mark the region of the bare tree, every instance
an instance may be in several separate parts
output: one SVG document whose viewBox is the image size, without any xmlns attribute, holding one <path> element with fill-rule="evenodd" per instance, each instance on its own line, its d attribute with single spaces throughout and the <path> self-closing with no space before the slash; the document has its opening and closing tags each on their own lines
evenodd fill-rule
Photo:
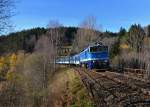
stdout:
<svg viewBox="0 0 150 107">
<path fill-rule="evenodd" d="M 9 18 L 12 16 L 12 12 L 13 2 L 12 0 L 0 0 L 0 32 L 1 34 L 3 30 L 4 31 L 7 27 L 10 27 L 9 22 Z"/>
<path fill-rule="evenodd" d="M 61 30 L 62 24 L 61 25 L 58 21 L 52 20 L 51 20 L 48 25 L 47 28 L 48 26 L 48 30 L 46 34 L 41 36 L 41 37 L 37 42 L 35 48 L 35 52 L 38 53 L 42 54 L 44 58 L 46 63 L 47 63 L 47 62 L 51 64 L 51 69 L 53 64 L 54 64 L 55 60 L 56 59 L 58 54 L 57 53 L 59 52 L 57 52 L 59 48 L 61 45 L 61 38 L 63 37 L 64 33 L 65 32 Z"/>
<path fill-rule="evenodd" d="M 54 60 L 53 56 L 55 56 L 55 51 L 53 51 L 54 49 L 53 44 L 50 43 L 50 40 L 48 36 L 46 35 L 42 35 L 40 39 L 37 42 L 35 46 L 35 52 L 27 56 L 24 62 L 23 73 L 25 77 L 25 83 L 24 83 L 26 86 L 26 93 L 29 97 L 28 103 L 32 106 L 40 107 L 42 106 L 47 107 L 48 105 L 48 88 L 50 76 L 51 76 L 53 71 L 54 71 Z"/>
<path fill-rule="evenodd" d="M 28 89 L 31 96 L 31 103 L 33 103 L 33 105 L 38 107 L 38 106 L 42 105 L 43 106 L 48 106 L 48 89 L 49 79 L 51 75 L 53 75 L 54 72 L 56 67 L 55 62 L 55 61 L 57 57 L 57 50 L 60 45 L 60 38 L 62 35 L 61 30 L 60 32 L 59 26 L 56 25 L 58 24 L 54 24 L 56 22 L 51 22 L 54 23 L 49 25 L 50 26 L 49 30 L 46 34 L 41 36 L 41 37 L 37 42 L 35 48 L 35 52 L 28 56 L 25 61 L 24 69 L 24 73 L 27 81 L 28 86 L 27 90 Z M 33 94 L 34 93 L 36 94 Z"/>
<path fill-rule="evenodd" d="M 54 52 L 54 56 L 52 56 L 55 61 L 58 56 L 59 50 L 60 50 L 62 46 L 62 42 L 61 39 L 63 38 L 65 31 L 61 29 L 63 26 L 63 25 L 59 23 L 59 22 L 55 20 L 51 20 L 49 24 L 48 25 L 48 29 L 49 29 L 47 33 L 48 34 L 46 34 L 49 39 L 49 41 L 51 45 L 52 48 L 53 46 L 53 50 L 52 51 Z"/>
<path fill-rule="evenodd" d="M 105 37 L 101 39 L 101 41 L 103 44 L 108 46 L 110 51 L 111 48 L 112 50 L 113 45 L 117 42 L 118 38 L 116 37 Z"/>
<path fill-rule="evenodd" d="M 46 89 L 48 85 L 48 76 L 50 73 L 50 72 L 54 70 L 53 65 L 55 53 L 53 44 L 51 44 L 48 37 L 43 35 L 37 42 L 36 46 L 35 47 L 35 54 L 37 54 L 42 57 L 39 58 L 41 58 L 42 64 L 40 68 L 41 68 L 41 72 L 43 72 L 43 77 L 42 75 L 43 79 L 43 85 Z"/>
<path fill-rule="evenodd" d="M 142 50 L 141 57 L 140 57 L 143 61 L 144 63 L 145 61 L 145 69 L 146 71 L 144 76 L 147 81 L 150 81 L 149 79 L 150 77 L 150 53 L 149 55 L 150 51 L 150 42 L 149 37 L 146 37 L 144 40 L 144 45 Z"/>
<path fill-rule="evenodd" d="M 75 36 L 74 44 L 73 49 L 75 49 L 75 51 L 80 51 L 80 49 L 82 49 L 89 45 L 90 44 L 97 41 L 99 39 L 99 35 L 97 31 L 98 30 L 98 26 L 96 20 L 96 18 L 92 16 L 87 17 L 82 23 L 81 21 L 81 24 L 79 26 L 79 28 L 76 35 Z"/>
<path fill-rule="evenodd" d="M 38 63 L 40 63 L 38 68 L 40 68 L 40 73 L 41 71 L 43 76 L 41 77 L 45 77 L 43 79 L 43 84 L 46 84 L 44 85 L 43 85 L 46 89 L 48 85 L 48 75 L 54 71 L 55 71 L 55 63 L 54 63 L 57 57 L 57 50 L 60 43 L 60 38 L 62 34 L 63 33 L 59 32 L 59 27 L 55 27 L 57 26 L 53 27 L 53 25 L 46 34 L 47 35 L 42 35 L 40 39 L 37 42 L 35 47 L 35 51 L 34 55 L 35 54 L 38 56 L 37 59 L 40 58 L 40 62 Z M 53 23 L 55 23 L 54 21 Z M 34 67 L 33 68 L 34 70 Z"/>
</svg>

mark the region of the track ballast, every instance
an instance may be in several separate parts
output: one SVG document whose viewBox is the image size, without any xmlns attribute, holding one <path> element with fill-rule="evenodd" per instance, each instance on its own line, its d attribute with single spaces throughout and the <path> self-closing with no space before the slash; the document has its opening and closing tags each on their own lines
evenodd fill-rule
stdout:
<svg viewBox="0 0 150 107">
<path fill-rule="evenodd" d="M 149 93 L 148 95 L 150 85 L 147 83 L 130 78 L 127 77 L 122 74 L 110 72 L 109 71 L 103 72 L 93 72 L 86 70 L 88 69 L 80 68 L 75 68 L 75 71 L 77 71 L 83 83 L 89 92 L 93 100 L 96 107 L 130 107 L 134 106 L 139 107 L 143 106 L 146 107 L 150 106 Z"/>
</svg>

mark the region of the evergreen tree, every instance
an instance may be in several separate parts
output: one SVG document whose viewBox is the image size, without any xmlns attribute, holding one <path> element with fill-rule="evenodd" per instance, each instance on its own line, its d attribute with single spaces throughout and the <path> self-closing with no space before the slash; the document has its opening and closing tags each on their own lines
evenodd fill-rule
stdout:
<svg viewBox="0 0 150 107">
<path fill-rule="evenodd" d="M 126 35 L 127 32 L 126 29 L 125 29 L 121 27 L 119 33 L 118 34 L 119 38 L 121 38 Z"/>
<path fill-rule="evenodd" d="M 144 40 L 145 34 L 144 29 L 140 26 L 142 25 L 137 25 L 135 24 L 134 26 L 133 24 L 129 30 L 129 35 L 128 33 L 129 37 L 128 42 L 133 49 L 135 49 L 136 52 L 140 52 L 142 48 Z"/>
</svg>

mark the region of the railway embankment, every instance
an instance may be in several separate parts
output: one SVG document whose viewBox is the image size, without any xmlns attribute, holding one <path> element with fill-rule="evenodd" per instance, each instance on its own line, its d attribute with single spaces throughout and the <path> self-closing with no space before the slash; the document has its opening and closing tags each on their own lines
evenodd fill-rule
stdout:
<svg viewBox="0 0 150 107">
<path fill-rule="evenodd" d="M 79 78 L 76 74 L 72 68 L 71 68 L 64 67 L 60 68 L 58 72 L 52 77 L 52 81 L 49 87 L 50 90 L 51 88 L 50 93 L 51 103 L 53 107 L 92 107 L 92 102 L 85 87 L 84 87 Z"/>
</svg>

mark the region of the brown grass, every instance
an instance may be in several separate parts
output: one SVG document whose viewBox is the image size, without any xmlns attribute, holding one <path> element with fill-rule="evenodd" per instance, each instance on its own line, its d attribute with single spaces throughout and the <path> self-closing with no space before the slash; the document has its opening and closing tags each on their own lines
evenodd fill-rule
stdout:
<svg viewBox="0 0 150 107">
<path fill-rule="evenodd" d="M 86 102 L 85 100 L 87 100 L 87 103 L 89 99 L 88 98 L 87 93 L 81 83 L 79 79 L 75 73 L 73 69 L 68 69 L 64 68 L 62 69 L 57 73 L 53 76 L 53 81 L 49 87 L 50 91 L 50 95 L 49 99 L 51 103 L 51 106 L 54 107 L 74 107 L 74 104 L 83 105 L 84 106 L 83 107 L 87 107 L 85 106 L 84 105 L 86 105 L 81 103 Z M 79 99 L 84 96 L 85 99 Z M 82 101 L 83 100 L 85 101 Z"/>
</svg>

